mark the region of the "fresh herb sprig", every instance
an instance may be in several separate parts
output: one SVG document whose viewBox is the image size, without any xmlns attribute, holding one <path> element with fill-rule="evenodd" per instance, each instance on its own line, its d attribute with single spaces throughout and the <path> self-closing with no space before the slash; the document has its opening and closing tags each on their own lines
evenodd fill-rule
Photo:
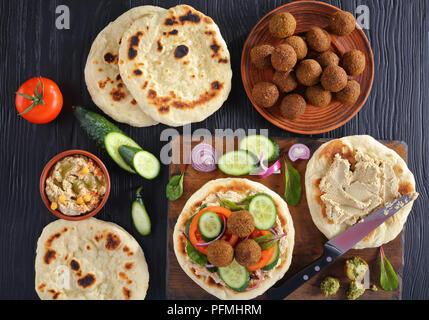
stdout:
<svg viewBox="0 0 429 320">
<path fill-rule="evenodd" d="M 300 201 L 302 193 L 301 179 L 300 174 L 291 164 L 283 152 L 283 157 L 285 169 L 285 191 L 284 196 L 286 201 L 289 205 L 296 206 Z"/>
<path fill-rule="evenodd" d="M 396 289 L 398 287 L 399 283 L 397 275 L 394 270 L 387 258 L 385 256 L 382 246 L 380 246 L 380 261 L 381 259 L 380 268 L 380 284 L 383 289 L 387 291 L 391 291 Z"/>
<path fill-rule="evenodd" d="M 166 194 L 167 198 L 171 201 L 174 201 L 178 199 L 182 196 L 183 192 L 183 185 L 184 175 L 187 165 L 188 164 L 185 164 L 182 171 L 180 175 L 176 175 L 171 178 L 166 187 Z"/>
</svg>

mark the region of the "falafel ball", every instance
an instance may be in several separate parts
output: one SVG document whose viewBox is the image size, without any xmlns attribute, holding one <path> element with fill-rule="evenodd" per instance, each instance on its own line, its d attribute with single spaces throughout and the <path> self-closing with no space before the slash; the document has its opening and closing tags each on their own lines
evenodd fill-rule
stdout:
<svg viewBox="0 0 429 320">
<path fill-rule="evenodd" d="M 348 80 L 346 71 L 342 68 L 338 66 L 334 65 L 328 65 L 325 69 L 322 74 L 321 81 L 321 83 L 324 89 L 333 92 L 338 92 L 345 88 L 346 85 Z"/>
<path fill-rule="evenodd" d="M 323 69 L 327 67 L 327 66 L 331 64 L 335 65 L 339 65 L 340 58 L 334 52 L 330 51 L 325 51 L 318 56 L 316 60 L 317 60 Z"/>
<path fill-rule="evenodd" d="M 273 83 L 277 86 L 279 90 L 286 93 L 295 90 L 298 84 L 296 78 L 296 77 L 293 71 L 276 71 L 273 76 L 273 80 L 272 78 Z"/>
<path fill-rule="evenodd" d="M 227 227 L 228 231 L 240 238 L 244 238 L 250 235 L 254 230 L 254 219 L 252 214 L 245 210 L 239 210 L 241 211 L 236 211 L 232 213 L 229 217 L 227 221 Z"/>
<path fill-rule="evenodd" d="M 291 46 L 287 44 L 281 44 L 276 47 L 275 48 L 271 56 L 271 63 L 274 69 L 280 71 L 287 71 L 292 69 L 296 64 L 297 60 L 297 56 L 295 51 L 292 46 Z"/>
<path fill-rule="evenodd" d="M 297 60 L 301 60 L 305 58 L 306 57 L 308 52 L 308 48 L 306 42 L 301 37 L 297 36 L 293 36 L 286 38 L 284 41 L 284 43 L 288 44 L 293 47 L 295 51 L 297 56 Z"/>
<path fill-rule="evenodd" d="M 300 95 L 295 93 L 291 94 L 289 94 L 284 97 L 281 103 L 280 108 L 281 115 L 290 120 L 293 120 L 300 117 L 305 112 L 306 106 L 306 102 L 304 98 Z"/>
<path fill-rule="evenodd" d="M 318 27 L 312 27 L 306 34 L 306 39 L 309 47 L 314 50 L 318 52 L 323 52 L 327 51 L 330 47 L 331 43 L 331 39 L 329 33 L 325 30 Z"/>
<path fill-rule="evenodd" d="M 263 45 L 257 46 L 252 48 L 250 52 L 250 54 L 251 62 L 259 69 L 263 69 L 271 67 L 271 55 L 274 50 L 274 47 L 270 45 L 265 44 Z"/>
<path fill-rule="evenodd" d="M 320 81 L 320 77 L 322 73 L 322 68 L 318 62 L 316 60 L 312 59 L 306 59 L 301 61 L 296 69 L 296 75 L 298 82 L 306 86 L 312 86 L 316 84 Z"/>
<path fill-rule="evenodd" d="M 234 250 L 231 244 L 224 240 L 216 240 L 209 244 L 207 248 L 207 258 L 210 264 L 212 264 L 218 267 L 225 267 L 229 265 L 233 261 L 234 255 Z"/>
<path fill-rule="evenodd" d="M 235 248 L 235 258 L 237 262 L 241 265 L 248 267 L 256 264 L 259 260 L 261 256 L 261 248 L 255 240 L 251 239 L 245 239 L 237 244 Z"/>
<path fill-rule="evenodd" d="M 283 12 L 275 15 L 270 19 L 269 24 L 269 30 L 272 35 L 273 36 L 277 38 L 285 38 L 294 34 L 296 27 L 296 21 L 292 14 L 288 12 Z"/>
<path fill-rule="evenodd" d="M 352 50 L 347 52 L 343 55 L 341 62 L 341 64 L 344 69 L 347 73 L 347 74 L 351 76 L 355 76 L 360 74 L 364 71 L 366 63 L 365 58 L 365 56 L 362 51 L 355 49 Z"/>
<path fill-rule="evenodd" d="M 252 95 L 257 105 L 264 108 L 268 108 L 274 105 L 277 101 L 279 97 L 279 93 L 278 89 L 273 83 L 267 82 L 259 82 L 253 87 L 252 91 Z"/>
<path fill-rule="evenodd" d="M 305 95 L 308 103 L 314 106 L 319 107 L 323 107 L 327 106 L 331 102 L 332 96 L 331 92 L 326 90 L 320 85 L 318 83 L 318 85 L 307 87 Z"/>
<path fill-rule="evenodd" d="M 348 35 L 355 29 L 356 23 L 355 17 L 350 12 L 344 11 L 340 11 L 332 15 L 329 22 L 329 30 L 333 33 L 340 36 L 344 36 Z"/>
<path fill-rule="evenodd" d="M 349 80 L 347 83 L 346 87 L 337 93 L 336 94 L 336 98 L 342 103 L 346 105 L 355 103 L 357 100 L 360 94 L 360 85 L 357 81 L 353 80 Z"/>
</svg>

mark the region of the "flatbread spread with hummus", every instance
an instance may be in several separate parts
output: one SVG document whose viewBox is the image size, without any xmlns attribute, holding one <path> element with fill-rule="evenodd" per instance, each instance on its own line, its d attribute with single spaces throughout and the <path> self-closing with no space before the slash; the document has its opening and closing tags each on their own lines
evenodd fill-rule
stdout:
<svg viewBox="0 0 429 320">
<path fill-rule="evenodd" d="M 206 291 L 220 299 L 252 299 L 262 294 L 282 278 L 290 266 L 294 244 L 294 229 L 292 219 L 285 201 L 276 193 L 261 184 L 247 179 L 233 178 L 211 180 L 196 192 L 192 196 L 186 203 L 175 225 L 173 236 L 175 254 L 181 267 L 190 278 Z M 219 235 L 215 232 L 211 234 L 211 239 L 207 239 L 208 234 L 212 233 L 217 223 L 222 231 Z"/>
<path fill-rule="evenodd" d="M 138 243 L 131 235 L 118 225 L 93 218 L 89 218 L 81 221 L 56 220 L 45 227 L 37 243 L 35 267 L 35 289 L 41 300 L 123 300 L 144 299 L 148 288 L 149 274 L 144 254 Z"/>
<path fill-rule="evenodd" d="M 306 195 L 312 219 L 321 232 L 329 239 L 334 237 L 361 220 L 378 208 L 403 195 L 415 192 L 415 179 L 403 159 L 394 151 L 367 135 L 345 137 L 328 142 L 319 147 L 308 163 L 305 175 Z M 377 247 L 394 239 L 401 231 L 413 204 L 411 202 L 371 233 L 353 248 L 357 249 Z"/>
</svg>

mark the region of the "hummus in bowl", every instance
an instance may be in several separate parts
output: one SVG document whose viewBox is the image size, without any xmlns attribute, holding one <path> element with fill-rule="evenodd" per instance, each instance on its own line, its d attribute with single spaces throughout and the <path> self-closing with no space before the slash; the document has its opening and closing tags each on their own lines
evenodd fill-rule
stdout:
<svg viewBox="0 0 429 320">
<path fill-rule="evenodd" d="M 53 158 L 46 166 L 41 176 L 40 189 L 43 201 L 50 211 L 60 218 L 71 220 L 79 220 L 87 218 L 96 214 L 104 205 L 107 199 L 110 189 L 110 179 L 107 170 L 102 162 L 96 157 L 90 153 L 80 150 L 71 150 L 60 154 Z"/>
</svg>

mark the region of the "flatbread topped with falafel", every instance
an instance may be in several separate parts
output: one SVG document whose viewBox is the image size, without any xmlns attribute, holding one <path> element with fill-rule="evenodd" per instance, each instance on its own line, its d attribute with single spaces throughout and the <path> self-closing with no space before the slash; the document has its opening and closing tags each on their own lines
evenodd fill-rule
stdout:
<svg viewBox="0 0 429 320">
<path fill-rule="evenodd" d="M 389 202 L 405 194 L 415 193 L 415 181 L 413 175 L 402 158 L 394 151 L 367 135 L 356 135 L 330 141 L 320 146 L 314 153 L 307 165 L 305 176 L 306 196 L 312 219 L 319 230 L 329 239 L 333 238 L 360 221 L 377 209 Z M 401 231 L 411 210 L 414 200 L 382 224 L 356 245 L 355 249 L 378 247 L 394 239 Z"/>
<path fill-rule="evenodd" d="M 179 263 L 182 268 L 188 276 L 209 293 L 220 299 L 252 299 L 262 294 L 284 276 L 291 263 L 294 240 L 294 229 L 292 219 L 285 201 L 276 193 L 259 183 L 239 178 L 227 178 L 210 181 L 201 188 L 187 201 L 176 223 L 173 234 L 174 250 Z"/>
</svg>

